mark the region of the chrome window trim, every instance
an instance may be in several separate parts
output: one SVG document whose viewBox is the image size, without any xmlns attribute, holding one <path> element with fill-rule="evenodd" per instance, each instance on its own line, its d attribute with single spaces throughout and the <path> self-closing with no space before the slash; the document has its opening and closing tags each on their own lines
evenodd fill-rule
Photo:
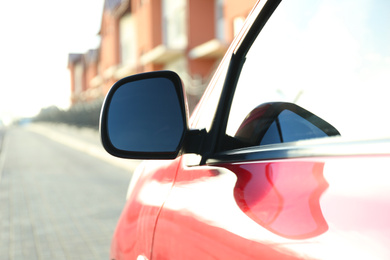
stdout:
<svg viewBox="0 0 390 260">
<path fill-rule="evenodd" d="M 328 157 L 359 156 L 390 156 L 390 138 L 367 140 L 346 140 L 341 137 L 328 137 L 323 139 L 314 139 L 312 140 L 270 145 L 250 147 L 227 151 L 216 154 L 207 160 L 206 164 L 212 165 L 211 164 L 227 163 L 246 161 L 264 160 L 287 159 L 299 158 Z"/>
</svg>

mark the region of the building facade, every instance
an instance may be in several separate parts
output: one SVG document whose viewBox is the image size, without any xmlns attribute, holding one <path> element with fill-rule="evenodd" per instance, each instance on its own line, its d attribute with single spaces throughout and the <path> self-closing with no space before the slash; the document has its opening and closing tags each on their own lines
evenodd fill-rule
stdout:
<svg viewBox="0 0 390 260">
<path fill-rule="evenodd" d="M 68 66 L 71 76 L 72 104 L 89 101 L 104 97 L 112 85 L 121 78 L 137 73 L 164 69 L 176 71 L 182 79 L 184 83 L 190 110 L 194 108 L 228 47 L 254 5 L 256 0 L 127 0 L 106 0 L 103 9 L 100 31 L 101 42 L 99 48 L 82 54 L 69 54 Z"/>
</svg>

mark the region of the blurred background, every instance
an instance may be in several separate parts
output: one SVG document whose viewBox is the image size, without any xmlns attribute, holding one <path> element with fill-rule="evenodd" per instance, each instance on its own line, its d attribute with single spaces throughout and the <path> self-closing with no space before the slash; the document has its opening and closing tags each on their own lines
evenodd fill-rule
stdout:
<svg viewBox="0 0 390 260">
<path fill-rule="evenodd" d="M 56 3 L 46 0 L 32 1 L 5 2 L 1 10 L 0 23 L 3 39 L 0 43 L 0 66 L 2 73 L 2 82 L 0 86 L 0 117 L 6 125 L 15 120 L 25 122 L 34 119 L 48 121 L 57 121 L 96 127 L 101 104 L 108 90 L 118 79 L 137 73 L 166 69 L 176 71 L 181 77 L 185 85 L 190 111 L 194 108 L 228 47 L 255 3 L 255 0 L 236 1 L 232 0 L 99 0 L 67 1 L 63 3 Z"/>
<path fill-rule="evenodd" d="M 0 29 L 2 36 L 0 43 L 0 67 L 2 80 L 0 84 L 0 117 L 7 124 L 16 119 L 33 117 L 39 113 L 42 108 L 54 105 L 61 109 L 69 109 L 71 92 L 70 85 L 70 75 L 67 65 L 69 52 L 83 52 L 91 48 L 98 48 L 100 40 L 98 35 L 103 7 L 103 0 L 68 1 L 61 3 L 56 3 L 47 0 L 29 1 L 23 0 L 21 1 L 2 1 L 0 20 Z"/>
<path fill-rule="evenodd" d="M 87 259 L 108 259 L 111 239 L 117 220 L 126 201 L 126 192 L 134 170 L 140 162 L 115 158 L 104 151 L 100 143 L 98 128 L 99 114 L 104 97 L 112 84 L 121 78 L 137 73 L 166 69 L 176 71 L 184 82 L 191 112 L 195 106 L 228 47 L 254 5 L 255 0 L 80 0 L 57 1 L 43 0 L 20 0 L 16 1 L 1 1 L 0 18 L 0 76 L 0 259 Z"/>
</svg>

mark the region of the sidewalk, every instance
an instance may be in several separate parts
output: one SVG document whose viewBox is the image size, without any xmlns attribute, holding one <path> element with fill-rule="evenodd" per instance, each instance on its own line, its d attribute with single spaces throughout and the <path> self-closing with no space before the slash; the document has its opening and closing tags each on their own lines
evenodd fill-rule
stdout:
<svg viewBox="0 0 390 260">
<path fill-rule="evenodd" d="M 3 150 L 0 154 L 0 260 L 28 260 L 108 259 L 111 238 L 118 219 L 125 203 L 126 193 L 133 170 L 139 163 L 135 161 L 115 158 L 104 151 L 100 144 L 98 132 L 88 129 L 80 129 L 62 125 L 33 124 L 22 127 L 12 127 L 7 130 L 3 145 Z"/>
<path fill-rule="evenodd" d="M 141 161 L 135 160 L 131 160 L 118 158 L 111 155 L 106 152 L 103 147 L 100 141 L 100 136 L 98 131 L 88 128 L 80 128 L 63 124 L 32 124 L 26 127 L 30 130 L 43 135 L 55 141 L 68 146 L 72 148 L 83 152 L 102 160 L 114 165 L 133 172 L 140 162 Z"/>
</svg>

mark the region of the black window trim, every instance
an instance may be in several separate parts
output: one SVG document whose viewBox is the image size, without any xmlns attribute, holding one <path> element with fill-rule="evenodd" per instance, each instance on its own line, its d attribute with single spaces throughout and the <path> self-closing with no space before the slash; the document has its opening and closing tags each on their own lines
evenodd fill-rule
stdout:
<svg viewBox="0 0 390 260">
<path fill-rule="evenodd" d="M 264 5 L 245 36 L 235 53 L 232 54 L 224 83 L 222 92 L 212 124 L 209 132 L 205 138 L 205 145 L 202 150 L 202 157 L 201 164 L 205 164 L 208 158 L 220 151 L 223 145 L 226 128 L 232 102 L 238 80 L 241 73 L 241 70 L 245 62 L 245 57 L 256 38 L 280 3 L 282 0 L 268 0 Z"/>
</svg>

